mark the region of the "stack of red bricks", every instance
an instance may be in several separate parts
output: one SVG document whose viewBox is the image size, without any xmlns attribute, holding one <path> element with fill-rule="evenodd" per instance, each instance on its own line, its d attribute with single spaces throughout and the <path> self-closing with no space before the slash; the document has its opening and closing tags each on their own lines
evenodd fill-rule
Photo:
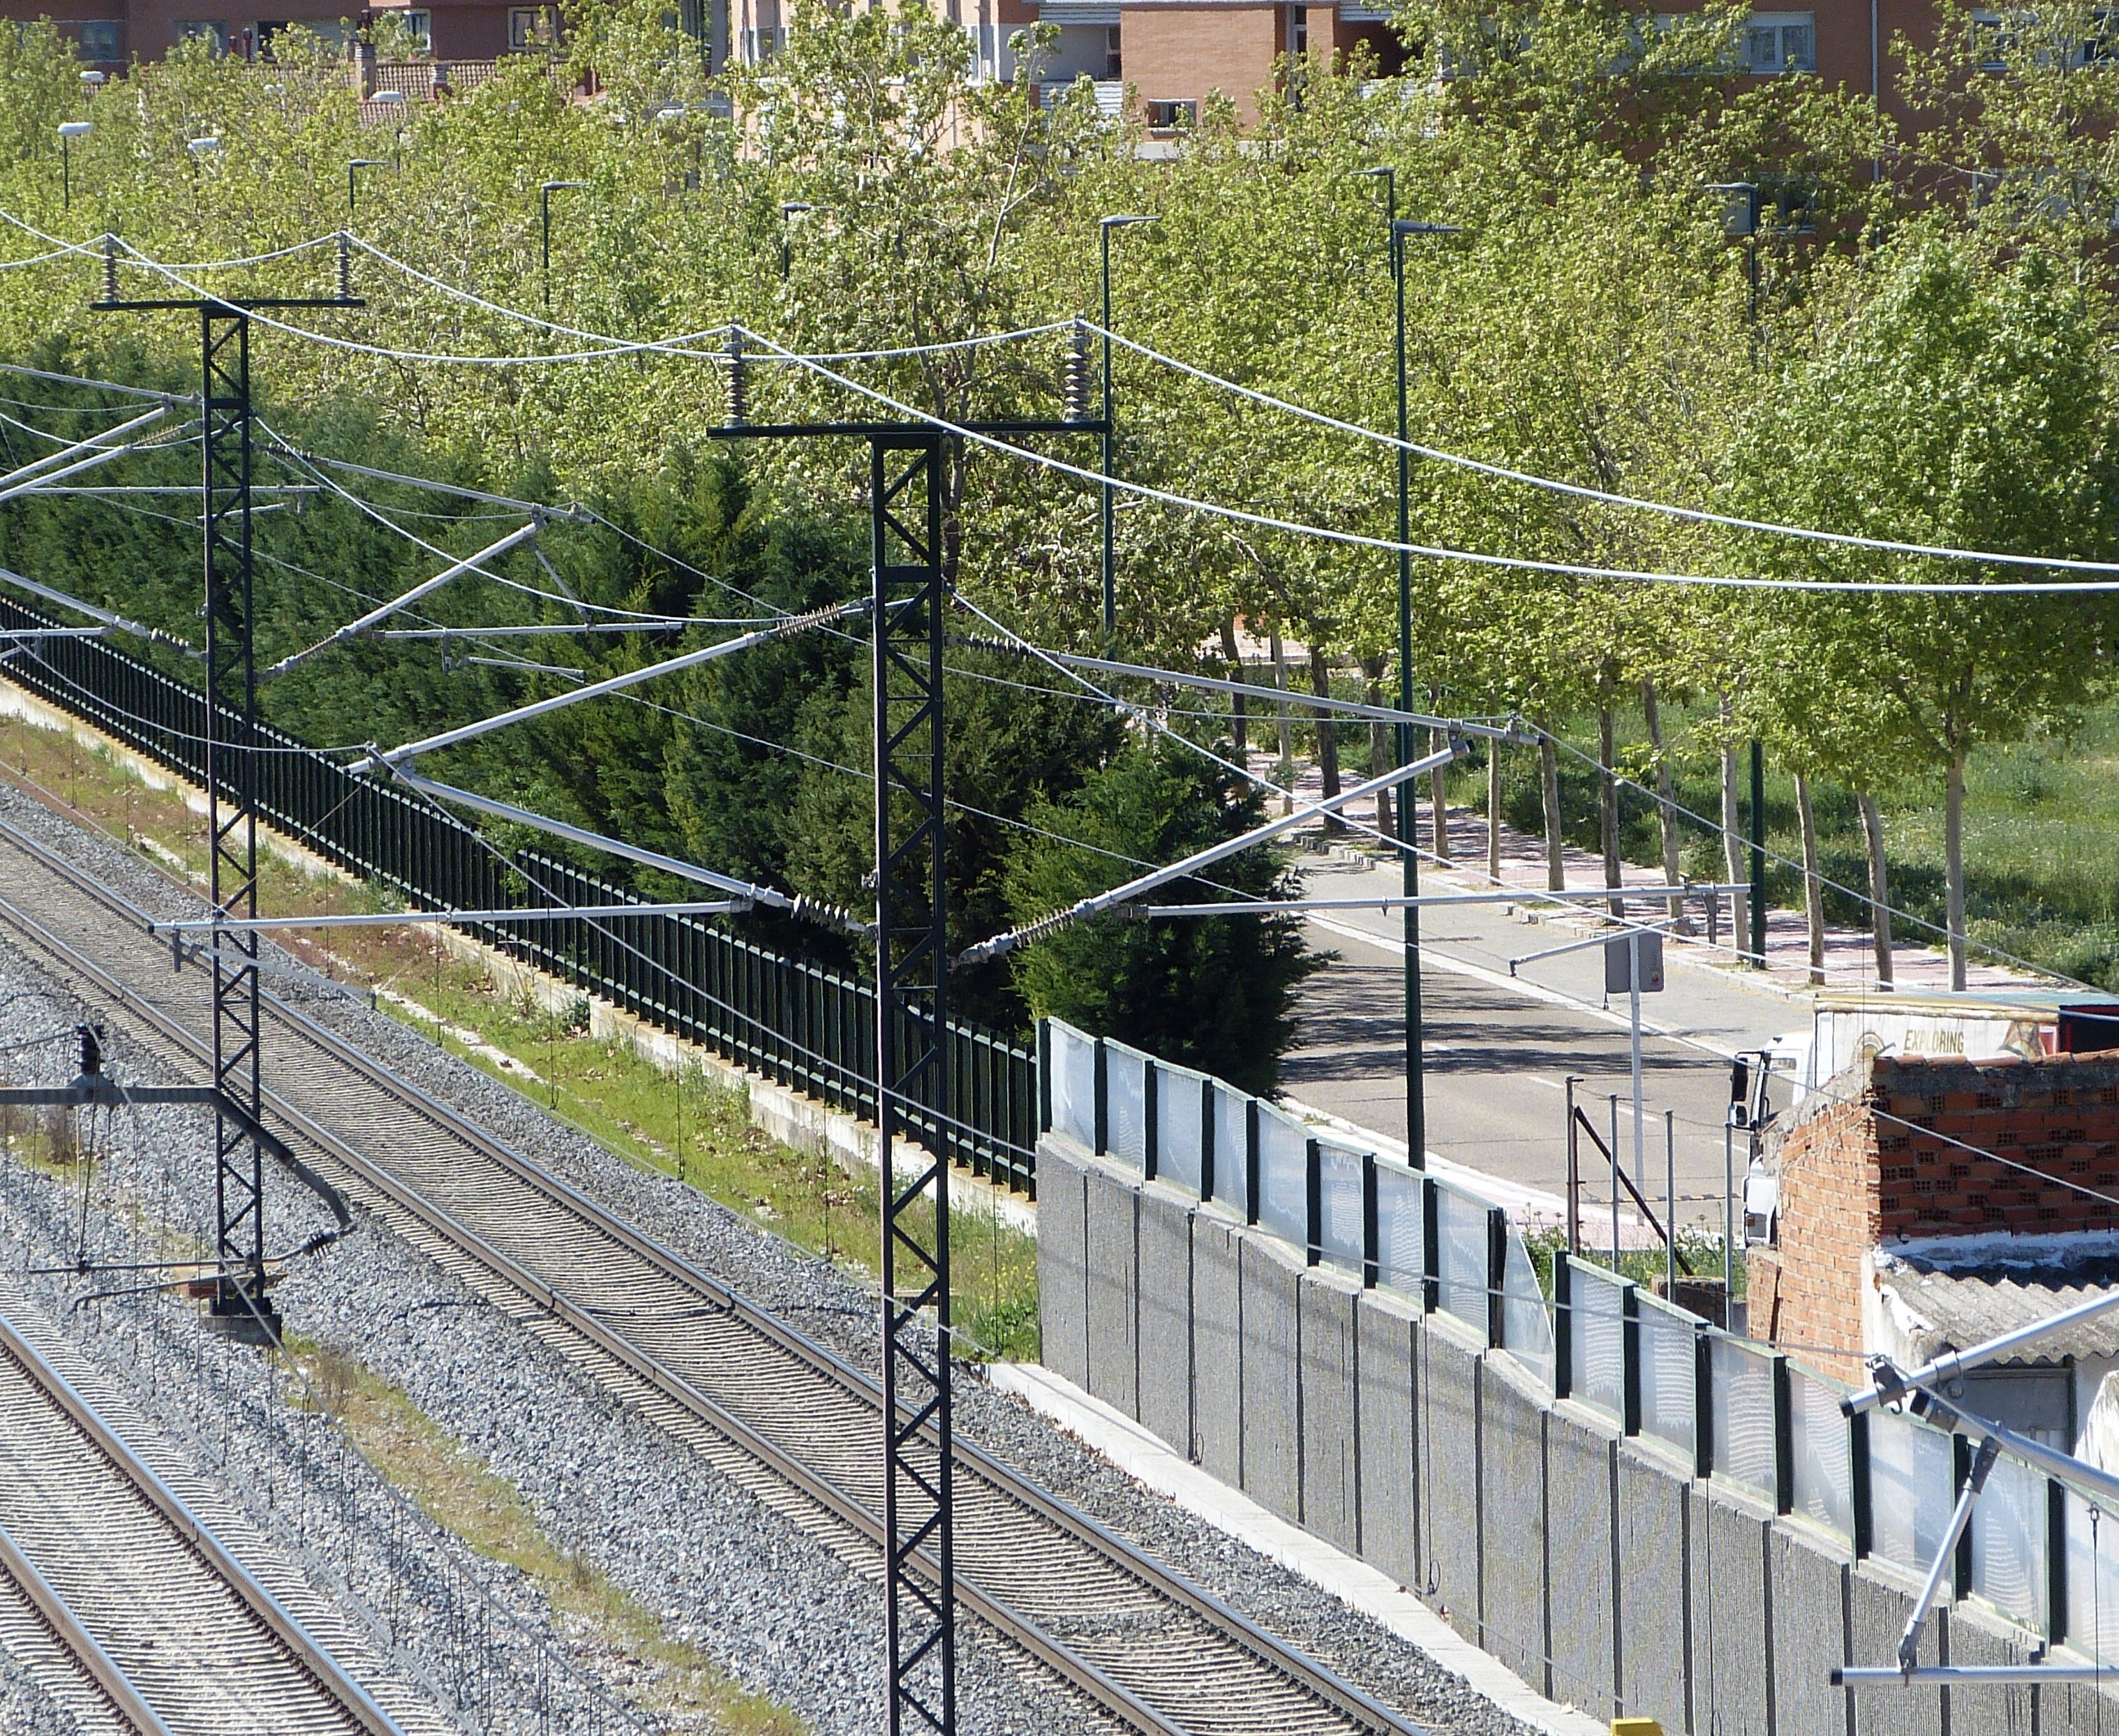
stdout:
<svg viewBox="0 0 2119 1736">
<path fill-rule="evenodd" d="M 1860 1368 L 1864 1254 L 1895 1240 L 2000 1232 L 2024 1235 L 2119 1229 L 2119 1054 L 1973 1061 L 1907 1056 L 1879 1057 L 1853 1068 L 1828 1086 L 1832 1102 L 1815 1099 L 1779 1142 L 1778 1251 L 1753 1251 L 1748 1263 L 1752 1333 L 1785 1345 L 1806 1362 L 1852 1379 Z"/>
</svg>

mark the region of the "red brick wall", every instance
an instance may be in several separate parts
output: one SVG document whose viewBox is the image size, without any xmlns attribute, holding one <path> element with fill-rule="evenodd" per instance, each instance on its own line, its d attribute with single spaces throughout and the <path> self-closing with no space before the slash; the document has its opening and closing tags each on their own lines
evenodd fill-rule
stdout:
<svg viewBox="0 0 2119 1736">
<path fill-rule="evenodd" d="M 1749 1260 L 1753 1330 L 1843 1376 L 1859 1371 L 1864 1253 L 1889 1240 L 2002 1232 L 2028 1234 L 2119 1228 L 2119 1208 L 2015 1165 L 2108 1194 L 2119 1194 L 2119 1059 L 2060 1056 L 2037 1061 L 1968 1061 L 1909 1056 L 1879 1058 L 1835 1081 L 1834 1093 L 1849 1100 L 1820 1106 L 1790 1127 L 1781 1140 L 1778 1255 L 1753 1253 Z"/>
<path fill-rule="evenodd" d="M 1142 101 L 1201 100 L 1217 90 L 1233 100 L 1245 123 L 1256 118 L 1255 93 L 1273 84 L 1275 58 L 1284 52 L 1288 12 L 1284 6 L 1195 7 L 1157 4 L 1123 7 L 1120 13 L 1125 76 Z"/>
</svg>

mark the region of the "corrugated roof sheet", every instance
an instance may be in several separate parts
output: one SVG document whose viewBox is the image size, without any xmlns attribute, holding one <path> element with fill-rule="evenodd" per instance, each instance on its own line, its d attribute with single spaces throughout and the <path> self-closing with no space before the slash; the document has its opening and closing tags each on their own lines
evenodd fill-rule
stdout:
<svg viewBox="0 0 2119 1736">
<path fill-rule="evenodd" d="M 1901 1260 L 1878 1271 L 1879 1285 L 1896 1297 L 1912 1354 L 1923 1359 L 1949 1351 L 1964 1349 L 2103 1296 L 2119 1294 L 2119 1259 L 2096 1261 L 2107 1270 L 2076 1274 L 2087 1281 L 2056 1283 L 2050 1270 L 2027 1283 L 2009 1275 L 1922 1270 Z M 2033 1353 L 1996 1366 L 2119 1356 L 2119 1307 L 2038 1341 Z"/>
</svg>

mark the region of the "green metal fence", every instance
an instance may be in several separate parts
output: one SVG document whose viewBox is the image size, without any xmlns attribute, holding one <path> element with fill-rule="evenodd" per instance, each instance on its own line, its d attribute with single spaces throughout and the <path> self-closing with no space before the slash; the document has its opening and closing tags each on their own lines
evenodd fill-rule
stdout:
<svg viewBox="0 0 2119 1736">
<path fill-rule="evenodd" d="M 868 1120 L 874 1117 L 875 1002 L 871 986 L 817 964 L 752 944 L 709 921 L 661 913 L 635 917 L 463 925 L 479 939 L 762 1075 Z M 332 863 L 429 910 L 529 908 L 635 902 L 622 887 L 532 851 L 503 857 L 471 826 L 386 782 L 352 771 L 267 725 L 257 732 L 260 812 L 269 824 Z M 204 778 L 205 695 L 93 639 L 49 640 L 7 661 L 6 677 L 197 783 Z M 1034 1194 L 1038 1098 L 1036 1056 L 1000 1034 L 950 1022 L 952 1102 L 918 1105 L 909 1118 L 929 1148 L 1013 1188 Z M 28 628 L 53 623 L 0 598 L 0 626 Z M 920 1040 L 919 1019 L 907 1014 L 900 1043 Z"/>
</svg>

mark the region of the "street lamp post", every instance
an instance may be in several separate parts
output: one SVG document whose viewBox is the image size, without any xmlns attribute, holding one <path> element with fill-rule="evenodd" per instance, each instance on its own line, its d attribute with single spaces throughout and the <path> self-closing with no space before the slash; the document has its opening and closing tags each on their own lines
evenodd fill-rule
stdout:
<svg viewBox="0 0 2119 1736">
<path fill-rule="evenodd" d="M 350 160 L 347 165 L 347 207 L 350 218 L 355 208 L 357 171 L 364 168 L 387 166 L 384 160 L 366 159 Z"/>
<path fill-rule="evenodd" d="M 1760 280 L 1759 252 L 1762 205 L 1760 188 L 1754 183 L 1711 183 L 1706 190 L 1723 195 L 1726 200 L 1723 223 L 1725 236 L 1743 243 L 1746 261 L 1747 322 L 1750 359 L 1755 368 L 1758 359 L 1758 323 Z M 1764 776 L 1763 742 L 1755 738 L 1750 745 L 1750 779 L 1751 792 L 1749 905 L 1752 963 L 1760 969 L 1765 968 L 1767 921 L 1764 891 L 1765 866 L 1764 794 Z"/>
<path fill-rule="evenodd" d="M 786 201 L 779 207 L 782 224 L 781 246 L 780 276 L 782 281 L 786 281 L 791 272 L 791 239 L 795 220 L 809 213 L 814 208 L 809 201 Z"/>
<path fill-rule="evenodd" d="M 57 130 L 62 149 L 63 167 L 63 203 L 65 209 L 70 210 L 71 202 L 70 170 L 70 146 L 73 140 L 87 137 L 93 130 L 92 123 L 85 120 L 61 123 Z"/>
<path fill-rule="evenodd" d="M 1456 227 L 1397 217 L 1394 171 L 1388 168 L 1363 172 L 1384 180 L 1394 303 L 1398 568 L 1398 656 L 1401 711 L 1412 712 L 1417 704 L 1412 669 L 1412 581 L 1410 542 L 1410 460 L 1405 299 L 1404 244 L 1407 238 L 1443 236 L 1459 233 Z M 1410 902 L 1402 913 L 1406 1032 L 1406 1102 L 1408 1160 L 1416 1168 L 1425 1168 L 1424 1058 L 1418 911 Z M 1418 893 L 1417 803 L 1407 787 L 1398 791 L 1396 815 L 1404 890 L 1409 900 Z M 1396 731 L 1398 764 L 1411 764 L 1413 754 L 1411 725 L 1401 722 Z"/>
<path fill-rule="evenodd" d="M 1104 633 L 1107 642 L 1115 638 L 1115 528 L 1113 479 L 1115 458 L 1112 341 L 1110 335 L 1113 319 L 1110 238 L 1115 229 L 1160 221 L 1155 216 L 1106 216 L 1100 220 L 1101 273 L 1102 323 L 1102 404 L 1101 523 L 1101 596 Z"/>
<path fill-rule="evenodd" d="M 542 236 L 541 262 L 543 302 L 548 311 L 550 305 L 549 274 L 551 248 L 550 197 L 554 192 L 565 190 L 585 190 L 590 183 L 580 181 L 545 180 L 540 185 Z"/>
</svg>

